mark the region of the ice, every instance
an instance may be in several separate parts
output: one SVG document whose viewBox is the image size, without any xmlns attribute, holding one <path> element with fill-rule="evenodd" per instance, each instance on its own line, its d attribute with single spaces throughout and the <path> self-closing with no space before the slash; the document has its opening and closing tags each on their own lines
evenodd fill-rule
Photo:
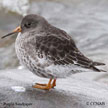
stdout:
<svg viewBox="0 0 108 108">
<path fill-rule="evenodd" d="M 10 88 L 16 92 L 25 92 L 26 90 L 24 87 L 20 86 L 13 86 Z"/>
</svg>

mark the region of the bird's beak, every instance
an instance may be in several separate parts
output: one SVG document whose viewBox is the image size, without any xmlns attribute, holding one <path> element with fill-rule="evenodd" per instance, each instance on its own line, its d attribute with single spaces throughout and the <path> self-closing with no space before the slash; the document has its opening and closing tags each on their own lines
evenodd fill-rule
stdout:
<svg viewBox="0 0 108 108">
<path fill-rule="evenodd" d="M 8 33 L 8 34 L 1 37 L 2 39 L 6 37 L 14 34 L 17 33 L 21 32 L 21 27 L 20 26 L 18 27 L 17 28 L 12 31 L 14 32 Z"/>
</svg>

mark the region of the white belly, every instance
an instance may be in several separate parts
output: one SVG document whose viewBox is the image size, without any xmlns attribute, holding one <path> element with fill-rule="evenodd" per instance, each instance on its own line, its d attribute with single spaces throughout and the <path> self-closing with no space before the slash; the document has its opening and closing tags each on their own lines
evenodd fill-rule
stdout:
<svg viewBox="0 0 108 108">
<path fill-rule="evenodd" d="M 59 78 L 64 78 L 69 76 L 73 74 L 84 72 L 89 72 L 89 69 L 85 69 L 81 67 L 77 66 L 73 64 L 65 65 L 55 65 L 53 64 L 45 68 L 46 72 L 48 72 L 54 76 L 54 77 Z"/>
</svg>

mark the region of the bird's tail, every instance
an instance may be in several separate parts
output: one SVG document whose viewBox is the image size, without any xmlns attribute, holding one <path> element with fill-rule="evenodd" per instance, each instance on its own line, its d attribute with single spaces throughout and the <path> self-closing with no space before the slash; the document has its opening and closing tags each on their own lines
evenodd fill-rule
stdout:
<svg viewBox="0 0 108 108">
<path fill-rule="evenodd" d="M 93 65 L 96 66 L 105 65 L 105 63 L 95 62 L 93 62 Z"/>
<path fill-rule="evenodd" d="M 97 62 L 93 62 L 91 66 L 91 70 L 92 68 L 94 71 L 101 72 L 105 72 L 107 71 L 99 69 L 95 66 L 106 65 L 103 63 Z"/>
<path fill-rule="evenodd" d="M 76 60 L 74 60 L 78 63 L 76 65 L 89 69 L 91 69 L 97 72 L 107 72 L 96 67 L 98 66 L 105 65 L 104 63 L 92 61 L 92 60 L 88 58 L 84 55 L 78 50 L 76 54 L 75 52 Z"/>
<path fill-rule="evenodd" d="M 96 68 L 98 67 L 92 66 L 91 69 L 97 72 L 107 72 L 107 71 L 100 69 Z"/>
<path fill-rule="evenodd" d="M 91 69 L 97 72 L 107 72 L 103 70 L 97 68 L 96 66 L 105 65 L 104 63 L 96 62 L 93 61 L 84 56 L 83 54 L 80 53 L 76 54 L 77 58 L 77 63 L 79 64 L 76 64 L 85 68 Z"/>
</svg>

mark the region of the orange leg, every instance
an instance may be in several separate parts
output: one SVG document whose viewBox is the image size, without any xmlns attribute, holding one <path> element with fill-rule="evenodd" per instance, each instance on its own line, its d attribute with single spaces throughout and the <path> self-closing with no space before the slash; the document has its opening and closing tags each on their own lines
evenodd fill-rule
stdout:
<svg viewBox="0 0 108 108">
<path fill-rule="evenodd" d="M 52 84 L 51 85 L 52 79 L 50 79 L 48 83 L 49 84 L 42 84 L 36 83 L 33 87 L 33 88 L 37 88 L 45 90 L 48 90 L 55 87 L 56 85 L 56 80 L 55 78 Z"/>
<path fill-rule="evenodd" d="M 52 84 L 52 88 L 54 88 L 56 85 L 56 80 L 55 78 Z"/>
<path fill-rule="evenodd" d="M 52 87 L 51 83 L 52 79 L 50 79 L 48 83 L 49 84 L 37 84 L 33 86 L 33 88 L 37 88 L 45 90 L 50 90 Z"/>
<path fill-rule="evenodd" d="M 52 85 L 53 89 L 56 85 L 56 79 L 54 79 Z M 44 84 L 36 83 L 36 85 L 45 86 L 47 86 L 47 84 Z"/>
<path fill-rule="evenodd" d="M 36 83 L 36 85 L 45 86 L 48 84 L 44 84 Z"/>
</svg>

